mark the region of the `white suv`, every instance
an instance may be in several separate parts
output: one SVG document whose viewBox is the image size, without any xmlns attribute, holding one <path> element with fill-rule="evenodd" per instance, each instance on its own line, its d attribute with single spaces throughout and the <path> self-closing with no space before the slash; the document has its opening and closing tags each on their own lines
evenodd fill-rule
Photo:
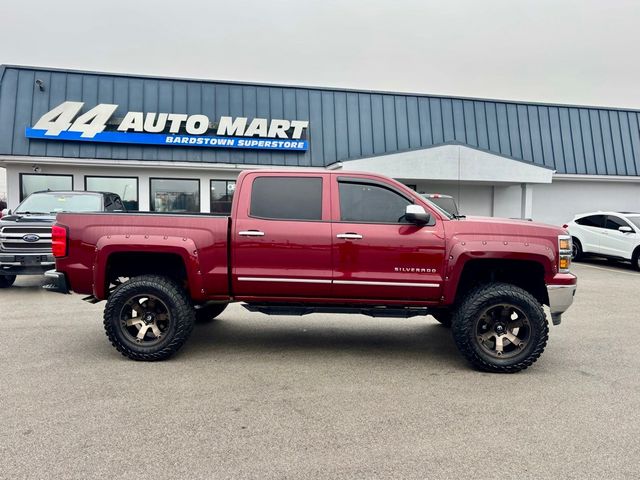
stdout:
<svg viewBox="0 0 640 480">
<path fill-rule="evenodd" d="M 634 268 L 640 270 L 640 213 L 624 212 L 592 212 L 578 215 L 566 226 L 573 239 L 573 258 L 579 260 L 582 256 L 591 254 L 616 259 L 622 259 L 631 261 Z"/>
</svg>

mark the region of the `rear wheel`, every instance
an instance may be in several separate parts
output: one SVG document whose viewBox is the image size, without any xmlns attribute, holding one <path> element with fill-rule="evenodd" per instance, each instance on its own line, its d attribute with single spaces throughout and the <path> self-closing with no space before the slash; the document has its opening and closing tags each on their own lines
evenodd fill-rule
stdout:
<svg viewBox="0 0 640 480">
<path fill-rule="evenodd" d="M 631 263 L 633 268 L 640 271 L 640 247 L 638 248 L 637 248 L 632 257 Z"/>
<path fill-rule="evenodd" d="M 513 373 L 525 369 L 534 363 L 544 351 L 548 338 L 548 325 L 542 306 L 532 295 L 520 288 L 509 284 L 495 283 L 481 286 L 470 292 L 455 313 L 452 325 L 453 337 L 460 351 L 475 367 L 485 371 L 500 373 Z"/>
<path fill-rule="evenodd" d="M 104 311 L 104 326 L 106 334 L 115 348 L 126 357 L 136 360 L 149 361 L 164 360 L 177 352 L 189 337 L 193 328 L 195 317 L 194 310 L 184 289 L 170 278 L 153 275 L 144 275 L 131 279 L 117 287 L 110 296 Z"/>
<path fill-rule="evenodd" d="M 205 305 L 195 309 L 195 318 L 197 323 L 207 323 L 213 320 L 221 314 L 225 310 L 228 305 L 226 302 L 222 304 L 213 304 Z"/>
<path fill-rule="evenodd" d="M 583 255 L 582 247 L 580 241 L 574 237 L 572 239 L 572 261 L 576 261 L 581 259 Z"/>
<path fill-rule="evenodd" d="M 0 288 L 7 288 L 11 287 L 14 283 L 16 279 L 16 275 L 0 275 Z"/>
</svg>

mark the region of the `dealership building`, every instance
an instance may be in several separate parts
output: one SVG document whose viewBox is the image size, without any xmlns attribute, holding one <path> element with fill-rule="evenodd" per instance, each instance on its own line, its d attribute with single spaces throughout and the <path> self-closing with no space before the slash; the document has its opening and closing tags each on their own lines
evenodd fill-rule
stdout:
<svg viewBox="0 0 640 480">
<path fill-rule="evenodd" d="M 0 167 L 6 167 L 7 198 L 10 209 L 32 191 L 66 189 L 118 192 L 131 210 L 217 212 L 228 212 L 239 171 L 251 168 L 321 168 L 373 172 L 388 175 L 422 192 L 454 195 L 463 214 L 524 218 L 560 225 L 581 212 L 595 210 L 640 211 L 640 112 L 633 110 L 517 102 L 428 95 L 167 78 L 0 65 Z"/>
</svg>

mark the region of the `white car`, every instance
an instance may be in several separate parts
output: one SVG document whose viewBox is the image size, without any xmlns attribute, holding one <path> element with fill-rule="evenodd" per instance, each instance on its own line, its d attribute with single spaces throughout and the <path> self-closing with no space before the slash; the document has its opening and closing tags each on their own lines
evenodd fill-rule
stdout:
<svg viewBox="0 0 640 480">
<path fill-rule="evenodd" d="M 564 226 L 569 231 L 573 241 L 573 259 L 577 260 L 586 255 L 595 255 L 615 259 L 630 260 L 634 268 L 640 270 L 640 213 L 624 212 L 593 212 L 578 215 L 568 224 Z"/>
</svg>

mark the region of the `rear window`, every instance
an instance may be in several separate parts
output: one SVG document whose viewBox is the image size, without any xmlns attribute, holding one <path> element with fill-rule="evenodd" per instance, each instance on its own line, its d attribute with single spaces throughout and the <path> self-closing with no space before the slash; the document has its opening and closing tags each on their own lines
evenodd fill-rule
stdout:
<svg viewBox="0 0 640 480">
<path fill-rule="evenodd" d="M 73 194 L 39 193 L 35 193 L 26 198 L 16 209 L 15 213 L 22 214 L 28 213 L 35 214 L 55 214 L 61 212 L 96 212 L 102 210 L 102 197 L 98 195 L 78 194 Z"/>
<path fill-rule="evenodd" d="M 322 220 L 322 178 L 318 177 L 257 177 L 253 183 L 251 197 L 250 216 L 271 219 L 294 220 Z"/>
<path fill-rule="evenodd" d="M 595 227 L 604 228 L 605 220 L 605 215 L 591 215 L 589 216 L 583 217 L 576 220 L 576 223 L 583 226 Z"/>
</svg>

